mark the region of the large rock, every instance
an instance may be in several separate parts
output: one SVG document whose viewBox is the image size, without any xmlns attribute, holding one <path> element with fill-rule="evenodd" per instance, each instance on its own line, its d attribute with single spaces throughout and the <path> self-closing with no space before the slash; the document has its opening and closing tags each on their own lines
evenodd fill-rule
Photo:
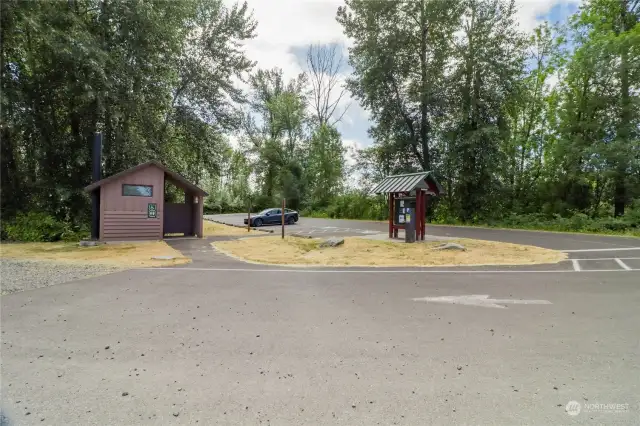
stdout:
<svg viewBox="0 0 640 426">
<path fill-rule="evenodd" d="M 290 234 L 289 236 L 297 238 L 309 239 L 313 239 L 313 236 L 309 235 L 295 234 Z"/>
<path fill-rule="evenodd" d="M 345 244 L 344 243 L 344 238 L 332 237 L 325 240 L 321 243 L 320 243 L 319 247 L 334 247 Z"/>
<path fill-rule="evenodd" d="M 79 246 L 82 247 L 91 247 L 103 244 L 102 242 L 93 240 L 83 240 L 79 242 Z"/>
<path fill-rule="evenodd" d="M 466 251 L 465 247 L 459 244 L 455 243 L 446 243 L 434 248 L 434 250 L 449 250 Z"/>
</svg>

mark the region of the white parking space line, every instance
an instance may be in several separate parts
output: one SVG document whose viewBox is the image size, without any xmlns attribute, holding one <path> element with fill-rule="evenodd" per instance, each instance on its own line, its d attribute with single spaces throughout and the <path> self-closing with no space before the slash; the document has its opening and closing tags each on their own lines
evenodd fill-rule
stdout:
<svg viewBox="0 0 640 426">
<path fill-rule="evenodd" d="M 618 258 L 613 259 L 624 269 L 628 271 L 633 270 L 620 259 Z"/>
<path fill-rule="evenodd" d="M 640 260 L 640 257 L 621 257 L 617 258 L 586 258 L 566 259 L 569 260 L 575 260 L 582 261 L 580 260 L 587 261 L 593 261 L 614 260 L 618 259 L 623 260 Z"/>
<path fill-rule="evenodd" d="M 578 272 L 581 271 L 581 268 L 578 260 L 576 259 L 571 259 L 574 271 Z"/>
<path fill-rule="evenodd" d="M 391 270 L 369 269 L 310 269 L 303 267 L 288 269 L 229 268 L 225 268 L 171 267 L 155 267 L 153 268 L 139 268 L 130 270 L 151 272 L 156 271 L 192 272 L 205 271 L 232 272 L 271 273 L 335 273 L 339 274 L 360 273 L 379 273 L 402 274 L 523 274 L 550 273 L 554 274 L 571 273 L 577 272 L 571 269 L 561 270 L 430 270 L 426 269 L 410 270 Z M 578 271 L 581 273 L 624 273 L 628 272 L 627 270 L 619 269 L 585 270 Z M 640 272 L 640 269 L 631 269 L 632 272 Z"/>
<path fill-rule="evenodd" d="M 619 248 L 612 248 L 590 249 L 586 249 L 564 250 L 558 250 L 565 253 L 591 252 L 596 252 L 617 251 L 621 251 L 640 250 L 640 247 L 623 247 Z"/>
</svg>

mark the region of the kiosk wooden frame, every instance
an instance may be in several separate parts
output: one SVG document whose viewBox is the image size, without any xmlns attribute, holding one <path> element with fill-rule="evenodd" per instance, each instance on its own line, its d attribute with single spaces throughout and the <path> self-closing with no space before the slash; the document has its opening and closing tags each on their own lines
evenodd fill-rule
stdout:
<svg viewBox="0 0 640 426">
<path fill-rule="evenodd" d="M 443 188 L 433 175 L 431 171 L 388 176 L 375 187 L 372 192 L 378 194 L 388 194 L 389 218 L 389 238 L 398 238 L 398 229 L 406 229 L 404 224 L 395 222 L 395 201 L 399 199 L 404 199 L 415 200 L 416 230 L 416 240 L 424 240 L 425 236 L 426 220 L 426 212 L 428 200 L 428 196 L 438 196 L 445 193 Z"/>
</svg>

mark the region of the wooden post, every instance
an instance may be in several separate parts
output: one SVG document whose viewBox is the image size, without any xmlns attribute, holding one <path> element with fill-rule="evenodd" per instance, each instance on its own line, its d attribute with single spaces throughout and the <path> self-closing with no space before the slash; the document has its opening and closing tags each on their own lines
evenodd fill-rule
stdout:
<svg viewBox="0 0 640 426">
<path fill-rule="evenodd" d="M 394 200 L 393 193 L 389 193 L 389 220 L 388 218 L 389 224 L 389 238 L 393 238 L 393 229 L 394 209 Z"/>
<path fill-rule="evenodd" d="M 283 198 L 282 201 L 281 219 L 282 227 L 282 239 L 284 239 L 285 233 L 285 204 L 286 206 L 285 198 Z"/>
<path fill-rule="evenodd" d="M 203 221 L 204 196 L 195 196 L 194 199 L 197 200 L 196 213 L 195 215 L 197 220 L 196 227 L 197 225 L 196 234 L 198 238 L 204 238 Z"/>
<path fill-rule="evenodd" d="M 427 209 L 428 197 L 426 193 L 423 196 L 424 201 L 423 204 L 423 209 L 424 213 L 423 214 L 424 216 L 422 230 L 422 239 L 424 240 L 425 235 L 426 231 L 426 217 Z"/>
<path fill-rule="evenodd" d="M 421 236 L 421 240 L 424 240 L 425 234 L 426 212 L 425 204 L 426 200 L 426 193 L 423 191 L 421 191 L 421 230 L 420 228 Z"/>
<path fill-rule="evenodd" d="M 421 189 L 416 189 L 416 209 L 417 213 L 416 236 L 416 241 L 422 240 L 422 233 L 424 216 L 424 212 L 422 208 L 423 202 L 423 198 L 424 194 Z"/>
<path fill-rule="evenodd" d="M 420 220 L 421 214 L 420 216 L 421 208 L 420 210 L 421 193 L 420 189 L 416 189 L 416 216 L 417 214 L 416 221 L 416 230 L 415 228 L 416 236 L 416 241 L 420 241 L 420 234 L 421 224 Z"/>
<path fill-rule="evenodd" d="M 420 203 L 422 210 L 422 228 L 420 228 L 420 239 L 424 241 L 424 234 L 425 226 L 427 222 L 427 209 L 426 205 L 427 199 L 427 193 L 423 191 L 422 192 L 422 199 Z"/>
<path fill-rule="evenodd" d="M 394 193 L 393 198 L 392 211 L 393 215 L 392 218 L 392 225 L 395 218 L 395 202 L 398 194 Z M 394 224 L 393 229 L 393 238 L 398 238 L 398 229 Z"/>
<path fill-rule="evenodd" d="M 247 232 L 250 232 L 251 226 L 251 215 L 250 210 L 251 212 L 251 207 L 250 198 L 248 201 L 248 217 L 247 228 Z"/>
</svg>

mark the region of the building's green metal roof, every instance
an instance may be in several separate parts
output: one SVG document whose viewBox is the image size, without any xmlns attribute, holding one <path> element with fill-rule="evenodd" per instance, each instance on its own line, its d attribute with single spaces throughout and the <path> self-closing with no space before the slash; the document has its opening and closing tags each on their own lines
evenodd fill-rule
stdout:
<svg viewBox="0 0 640 426">
<path fill-rule="evenodd" d="M 427 179 L 433 182 L 437 187 L 439 192 L 443 193 L 444 191 L 440 184 L 433 176 L 432 172 L 428 171 L 424 172 L 420 172 L 407 174 L 388 176 L 371 191 L 376 194 L 385 193 L 408 192 L 417 189 L 424 189 L 428 188 L 426 181 Z"/>
</svg>

